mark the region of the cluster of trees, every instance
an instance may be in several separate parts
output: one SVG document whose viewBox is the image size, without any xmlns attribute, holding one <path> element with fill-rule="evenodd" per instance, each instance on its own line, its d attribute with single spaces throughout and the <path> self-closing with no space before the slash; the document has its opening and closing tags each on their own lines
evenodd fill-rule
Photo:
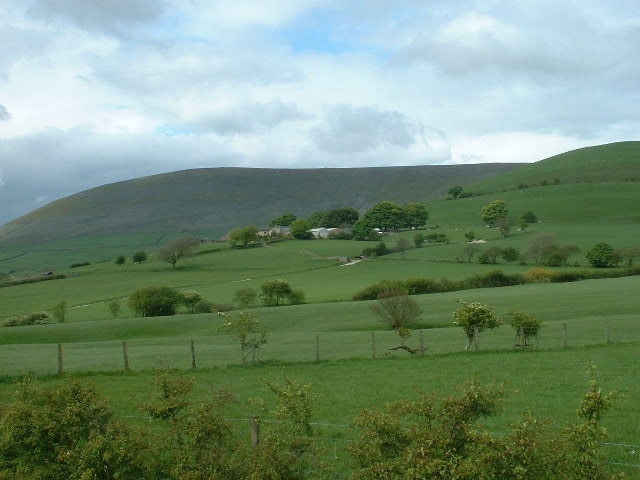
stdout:
<svg viewBox="0 0 640 480">
<path fill-rule="evenodd" d="M 423 204 L 415 203 L 410 203 L 402 206 L 395 202 L 389 201 L 384 201 L 377 204 L 365 213 L 362 218 L 355 223 L 352 230 L 353 238 L 357 240 L 372 240 L 377 239 L 379 235 L 379 231 L 383 232 L 396 231 L 404 228 L 409 229 L 419 228 L 426 225 L 429 217 L 428 212 Z"/>
<path fill-rule="evenodd" d="M 539 233 L 532 236 L 523 250 L 519 251 L 513 247 L 491 246 L 484 250 L 481 244 L 472 242 L 474 235 L 472 231 L 464 235 L 471 241 L 463 248 L 462 257 L 457 257 L 457 261 L 470 263 L 477 253 L 479 263 L 488 264 L 497 264 L 499 258 L 509 263 L 517 261 L 521 264 L 530 263 L 536 265 L 555 267 L 560 266 L 567 266 L 570 258 L 578 255 L 581 251 L 577 245 L 559 245 L 552 234 L 546 233 Z M 616 249 L 608 243 L 601 242 L 595 245 L 584 254 L 591 266 L 598 268 L 616 267 L 623 262 L 629 267 L 633 266 L 634 262 L 640 255 L 640 248 L 634 248 Z"/>
<path fill-rule="evenodd" d="M 251 409 L 261 408 L 261 417 L 271 420 L 251 442 L 233 429 L 229 408 L 235 397 L 229 390 L 212 388 L 203 399 L 193 400 L 194 378 L 171 373 L 165 369 L 156 376 L 155 387 L 138 406 L 151 419 L 149 423 L 132 426 L 117 420 L 106 399 L 91 385 L 72 377 L 47 388 L 28 377 L 17 386 L 14 400 L 0 409 L 0 478 L 31 480 L 86 480 L 138 479 L 143 480 L 267 479 L 300 480 L 308 478 L 336 478 L 335 462 L 323 461 L 313 424 L 313 396 L 310 385 L 287 379 L 281 384 L 264 381 L 275 402 L 254 401 Z M 518 480 L 523 478 L 581 480 L 611 480 L 623 477 L 613 472 L 600 453 L 600 442 L 608 436 L 600 421 L 614 403 L 614 395 L 601 391 L 592 369 L 589 385 L 579 404 L 577 421 L 560 428 L 527 412 L 504 433 L 493 433 L 480 423 L 480 419 L 499 415 L 505 388 L 496 384 L 482 385 L 473 379 L 465 382 L 456 394 L 439 399 L 431 394 L 421 392 L 415 400 L 399 399 L 383 407 L 366 409 L 353 420 L 359 436 L 345 447 L 353 461 L 350 478 L 354 480 L 378 478 L 411 478 L 464 479 L 495 478 Z M 276 403 L 273 408 L 259 407 L 268 403 Z"/>
<path fill-rule="evenodd" d="M 145 251 L 141 250 L 135 252 L 132 256 L 132 262 L 136 264 L 145 262 L 147 259 L 147 255 Z M 115 264 L 121 266 L 126 263 L 126 255 L 118 255 L 114 261 Z"/>
<path fill-rule="evenodd" d="M 402 348 L 412 353 L 416 353 L 419 349 L 407 348 L 404 343 L 411 333 L 409 326 L 417 320 L 422 312 L 416 302 L 399 286 L 394 286 L 381 291 L 377 297 L 377 302 L 371 305 L 371 309 L 383 322 L 387 324 L 400 336 Z M 477 302 L 469 303 L 458 299 L 460 306 L 453 312 L 454 324 L 459 326 L 463 329 L 468 341 L 467 350 L 471 345 L 475 336 L 486 330 L 496 328 L 502 324 L 502 320 L 495 312 L 495 308 L 491 306 Z M 520 340 L 518 345 L 523 348 L 529 346 L 531 338 L 537 336 L 538 332 L 541 327 L 541 322 L 532 315 L 526 314 L 517 309 L 512 309 L 507 312 L 511 317 L 511 324 Z M 399 347 L 392 347 L 393 351 Z"/>
<path fill-rule="evenodd" d="M 134 290 L 129 296 L 128 305 L 137 317 L 169 316 L 175 315 L 179 307 L 183 307 L 190 313 L 211 313 L 235 310 L 235 305 L 215 303 L 205 300 L 199 292 L 192 290 L 185 290 L 181 291 L 167 286 L 146 286 Z M 250 288 L 239 289 L 234 294 L 234 299 L 240 308 L 252 308 L 259 299 L 263 306 L 279 306 L 289 304 L 299 304 L 304 302 L 306 296 L 302 290 L 294 290 L 289 283 L 280 279 L 262 283 L 259 292 Z M 119 302 L 114 301 L 109 304 L 109 308 L 114 318 L 120 314 L 121 308 Z"/>
</svg>

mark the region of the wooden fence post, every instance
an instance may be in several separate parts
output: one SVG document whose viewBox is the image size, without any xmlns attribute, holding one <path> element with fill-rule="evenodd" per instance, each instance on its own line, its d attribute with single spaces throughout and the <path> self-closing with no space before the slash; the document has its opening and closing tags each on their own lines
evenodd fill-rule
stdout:
<svg viewBox="0 0 640 480">
<path fill-rule="evenodd" d="M 122 345 L 124 361 L 124 367 L 125 371 L 129 371 L 130 370 L 129 363 L 128 352 L 128 348 L 126 340 L 123 340 Z"/>
<path fill-rule="evenodd" d="M 63 372 L 63 346 L 62 344 L 58 344 L 58 374 L 62 374 Z"/>
<path fill-rule="evenodd" d="M 193 340 L 190 341 L 191 361 L 191 367 L 192 369 L 196 369 L 196 360 L 195 349 L 195 345 Z"/>
<path fill-rule="evenodd" d="M 424 355 L 425 351 L 424 332 L 423 330 L 420 330 L 419 334 L 420 336 L 420 351 L 421 355 Z"/>
<path fill-rule="evenodd" d="M 259 445 L 260 441 L 260 430 L 259 417 L 252 417 L 250 421 L 251 437 L 252 447 L 255 448 Z"/>
<path fill-rule="evenodd" d="M 566 323 L 563 323 L 562 329 L 563 335 L 563 348 L 567 348 L 568 344 L 567 333 L 567 327 Z"/>
<path fill-rule="evenodd" d="M 372 332 L 371 335 L 371 341 L 372 355 L 372 359 L 376 360 L 376 347 L 375 332 Z"/>
<path fill-rule="evenodd" d="M 320 361 L 320 349 L 319 334 L 316 334 L 316 356 L 315 361 L 318 362 Z"/>
<path fill-rule="evenodd" d="M 606 322 L 605 325 L 605 344 L 608 345 L 609 345 L 610 341 L 609 334 L 609 322 Z"/>
<path fill-rule="evenodd" d="M 473 339 L 474 341 L 475 351 L 476 353 L 479 352 L 479 332 L 477 327 L 475 327 L 474 330 L 474 335 Z"/>
</svg>

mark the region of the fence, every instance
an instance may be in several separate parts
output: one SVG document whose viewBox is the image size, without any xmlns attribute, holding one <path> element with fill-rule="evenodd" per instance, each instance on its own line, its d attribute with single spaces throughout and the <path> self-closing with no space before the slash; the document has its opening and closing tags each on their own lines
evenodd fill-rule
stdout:
<svg viewBox="0 0 640 480">
<path fill-rule="evenodd" d="M 274 335 L 262 348 L 241 354 L 239 345 L 229 336 L 202 337 L 199 341 L 183 339 L 165 339 L 161 342 L 145 340 L 57 344 L 57 366 L 52 354 L 47 361 L 48 345 L 33 346 L 5 345 L 0 348 L 0 360 L 4 360 L 0 372 L 9 375 L 17 375 L 27 371 L 46 374 L 85 371 L 152 370 L 162 363 L 180 369 L 196 369 L 200 367 L 225 366 L 245 362 L 249 364 L 333 361 L 352 358 L 369 358 L 375 360 L 389 356 L 406 355 L 437 355 L 464 351 L 465 347 L 472 352 L 515 350 L 522 349 L 537 350 L 567 349 L 573 346 L 605 345 L 640 341 L 640 332 L 629 332 L 625 325 L 607 321 L 599 329 L 593 326 L 582 327 L 577 331 L 564 323 L 549 326 L 525 345 L 520 334 L 511 329 L 502 327 L 493 331 L 476 332 L 469 345 L 460 329 L 445 328 L 417 331 L 407 343 L 399 343 L 399 338 L 391 331 L 365 332 L 328 332 L 302 336 Z M 36 346 L 39 353 L 30 352 Z"/>
</svg>

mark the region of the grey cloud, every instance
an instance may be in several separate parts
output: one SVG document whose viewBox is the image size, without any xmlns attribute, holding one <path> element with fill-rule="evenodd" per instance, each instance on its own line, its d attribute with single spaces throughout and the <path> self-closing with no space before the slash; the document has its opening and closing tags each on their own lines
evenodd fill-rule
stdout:
<svg viewBox="0 0 640 480">
<path fill-rule="evenodd" d="M 198 137 L 182 136 L 165 137 L 146 135 L 102 135 L 81 128 L 69 131 L 53 131 L 10 139 L 0 139 L 0 149 L 3 153 L 0 163 L 0 174 L 4 181 L 4 187 L 0 189 L 0 225 L 43 205 L 42 201 L 49 201 L 94 187 L 118 181 L 154 174 L 191 168 L 223 166 L 241 163 L 241 158 L 222 144 L 203 136 Z M 46 172 L 46 175 L 33 175 L 33 172 Z"/>
<path fill-rule="evenodd" d="M 151 21 L 157 18 L 164 12 L 164 0 L 95 0 L 87 1 L 65 0 L 34 0 L 30 7 L 29 12 L 34 18 L 48 22 L 54 19 L 63 19 L 83 29 L 90 31 L 97 31 L 105 33 L 125 33 L 128 26 Z"/>
<path fill-rule="evenodd" d="M 274 100 L 270 102 L 244 105 L 223 114 L 216 114 L 202 117 L 196 124 L 201 127 L 219 134 L 229 134 L 262 132 L 267 131 L 278 125 L 291 120 L 306 118 L 306 115 L 299 111 L 294 103 L 286 103 L 280 100 Z"/>
<path fill-rule="evenodd" d="M 8 111 L 4 105 L 0 104 L 0 121 L 7 121 L 11 119 L 11 115 Z"/>
<path fill-rule="evenodd" d="M 311 135 L 313 140 L 318 147 L 329 152 L 358 152 L 372 150 L 382 146 L 408 147 L 415 142 L 415 137 L 420 131 L 419 127 L 406 116 L 396 111 L 381 111 L 373 107 L 354 107 L 346 105 L 338 105 L 329 109 L 323 123 L 311 131 Z"/>
</svg>

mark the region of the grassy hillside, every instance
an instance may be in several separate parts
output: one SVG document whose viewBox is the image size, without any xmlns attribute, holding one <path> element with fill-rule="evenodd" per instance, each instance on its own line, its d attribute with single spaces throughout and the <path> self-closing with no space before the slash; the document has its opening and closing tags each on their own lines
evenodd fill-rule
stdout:
<svg viewBox="0 0 640 480">
<path fill-rule="evenodd" d="M 377 281 L 417 277 L 458 280 L 499 269 L 508 274 L 523 273 L 536 266 L 516 263 L 489 265 L 456 261 L 467 244 L 464 234 L 470 230 L 487 242 L 481 248 L 496 246 L 523 249 L 535 234 L 550 233 L 563 245 L 577 245 L 581 250 L 566 267 L 552 267 L 555 273 L 590 268 L 583 253 L 597 242 L 608 242 L 616 248 L 640 247 L 640 182 L 628 181 L 638 162 L 616 145 L 574 153 L 521 168 L 541 170 L 516 176 L 520 169 L 495 179 L 488 193 L 460 199 L 428 201 L 429 229 L 418 233 L 444 233 L 450 241 L 342 266 L 336 257 L 356 257 L 363 249 L 377 243 L 340 240 L 292 240 L 249 249 L 230 249 L 225 245 L 202 245 L 201 253 L 172 269 L 152 253 L 181 231 L 173 230 L 140 232 L 125 231 L 57 238 L 38 244 L 1 244 L 0 271 L 16 275 L 28 265 L 50 266 L 67 278 L 0 288 L 0 321 L 11 315 L 49 309 L 64 299 L 69 307 L 65 323 L 0 329 L 0 403 L 8 403 L 14 377 L 29 371 L 57 383 L 57 343 L 64 344 L 64 371 L 89 378 L 112 401 L 118 416 L 129 422 L 141 422 L 137 401 L 154 380 L 152 370 L 166 364 L 198 378 L 197 394 L 205 395 L 209 385 L 231 386 L 240 399 L 232 418 L 256 416 L 247 399 L 265 396 L 263 379 L 279 382 L 284 376 L 312 384 L 317 398 L 314 420 L 324 426 L 321 434 L 341 479 L 349 475 L 343 447 L 353 433 L 346 425 L 364 408 L 398 398 L 412 397 L 416 391 L 447 393 L 472 374 L 482 381 L 504 382 L 511 393 L 506 400 L 504 416 L 487 422 L 498 433 L 528 409 L 562 423 L 573 419 L 580 394 L 585 391 L 589 361 L 595 362 L 605 390 L 618 389 L 622 400 L 604 423 L 613 438 L 604 453 L 609 462 L 625 464 L 628 478 L 640 478 L 636 454 L 640 429 L 628 419 L 638 417 L 640 390 L 632 366 L 640 343 L 640 325 L 638 321 L 640 277 L 618 278 L 466 290 L 413 297 L 423 312 L 408 343 L 416 347 L 422 329 L 428 354 L 410 357 L 406 352 L 385 353 L 399 338 L 373 315 L 369 302 L 351 302 L 353 294 Z M 243 287 L 259 290 L 261 283 L 280 278 L 307 295 L 304 305 L 252 308 L 268 335 L 268 343 L 261 348 L 257 367 L 240 367 L 239 343 L 222 326 L 226 320 L 215 314 L 187 314 L 158 318 L 136 318 L 127 306 L 127 295 L 142 285 L 162 285 L 199 291 L 205 299 L 218 303 L 233 303 L 234 292 Z M 463 350 L 467 339 L 452 322 L 458 299 L 483 302 L 494 306 L 506 324 L 482 334 L 479 353 Z M 505 239 L 481 221 L 481 211 L 486 202 L 503 199 L 514 222 L 529 209 L 540 219 L 526 231 L 515 230 Z M 544 322 L 536 347 L 528 351 L 514 350 L 515 336 L 506 311 L 516 306 Z M 589 175 L 591 156 L 599 152 L 612 168 L 602 182 Z M 392 249 L 400 237 L 412 241 L 416 231 L 404 231 L 381 238 Z M 141 248 L 151 255 L 145 263 L 132 264 L 131 255 Z M 141 208 L 159 192 L 155 183 L 139 200 Z M 121 302 L 122 316 L 113 320 L 108 307 L 111 301 Z M 131 372 L 123 372 L 123 340 L 127 340 Z M 198 369 L 190 372 L 190 343 L 195 341 Z M 123 267 L 113 264 L 117 254 L 128 256 Z M 47 221 L 42 211 L 36 211 L 33 222 Z M 73 212 L 90 223 L 92 212 Z M 142 185 L 175 177 L 141 179 Z M 559 183 L 552 181 L 561 167 L 566 167 Z M 58 204 L 61 219 L 72 213 Z M 92 264 L 71 269 L 70 264 L 85 261 Z M 372 359 L 372 334 L 375 339 L 376 359 Z M 308 207 L 311 211 L 326 208 L 323 204 Z M 278 213 L 295 204 L 292 198 Z M 113 206 L 107 194 L 101 201 Z M 158 205 L 169 208 L 159 196 Z"/>
<path fill-rule="evenodd" d="M 0 246 L 15 244 L 30 245 L 53 240 L 93 235 L 125 235 L 150 233 L 203 232 L 217 239 L 232 228 L 251 224 L 262 225 L 285 212 L 292 212 L 299 216 L 305 216 L 315 211 L 341 207 L 352 207 L 362 211 L 383 200 L 392 200 L 400 203 L 428 201 L 443 196 L 451 186 L 501 174 L 518 167 L 518 164 L 467 165 L 326 169 L 301 169 L 295 170 L 273 169 L 222 168 L 189 170 L 141 178 L 102 186 L 67 197 L 40 208 L 0 228 Z"/>
<path fill-rule="evenodd" d="M 492 193 L 519 188 L 549 184 L 616 182 L 640 182 L 640 141 L 628 141 L 578 149 L 548 158 L 522 167 L 502 175 L 475 182 L 468 186 L 469 191 L 481 193 Z"/>
</svg>

